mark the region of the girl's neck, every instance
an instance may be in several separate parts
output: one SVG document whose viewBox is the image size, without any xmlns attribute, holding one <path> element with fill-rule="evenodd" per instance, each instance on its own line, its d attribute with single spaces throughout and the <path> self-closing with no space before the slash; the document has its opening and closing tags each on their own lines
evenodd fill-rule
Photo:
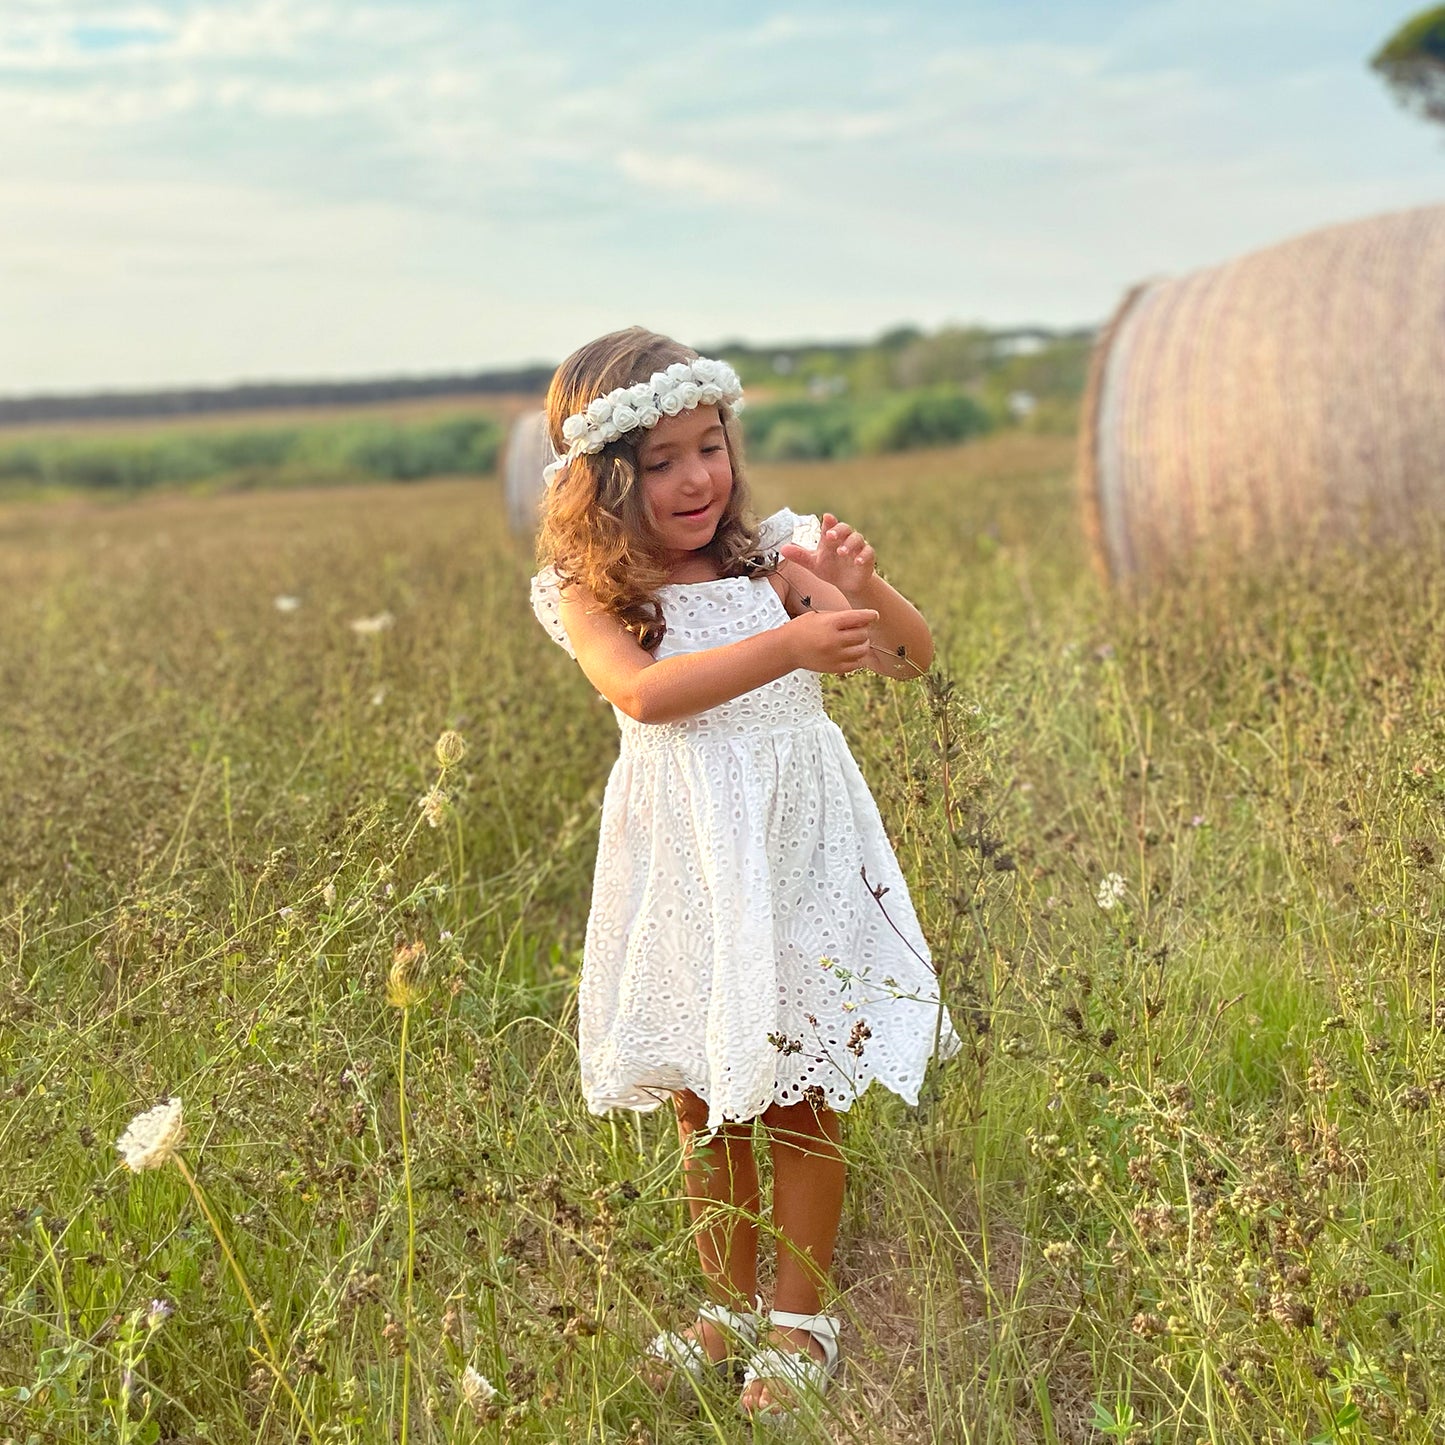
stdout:
<svg viewBox="0 0 1445 1445">
<path fill-rule="evenodd" d="M 709 550 L 705 548 L 696 551 L 675 553 L 669 558 L 668 583 L 673 584 L 704 582 L 720 579 L 721 573 Z"/>
</svg>

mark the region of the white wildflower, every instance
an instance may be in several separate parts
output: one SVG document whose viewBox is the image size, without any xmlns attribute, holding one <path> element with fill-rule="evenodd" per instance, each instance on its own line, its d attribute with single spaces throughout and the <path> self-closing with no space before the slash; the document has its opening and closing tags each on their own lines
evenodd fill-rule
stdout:
<svg viewBox="0 0 1445 1445">
<path fill-rule="evenodd" d="M 301 598 L 290 595 L 278 595 L 273 600 L 273 604 L 276 610 L 283 613 L 293 613 L 301 608 Z"/>
<path fill-rule="evenodd" d="M 278 911 L 278 917 L 283 920 L 289 919 L 293 915 L 295 910 L 292 906 L 282 906 Z"/>
<path fill-rule="evenodd" d="M 322 890 L 322 899 L 324 904 L 327 908 L 331 908 L 335 906 L 337 895 L 335 884 L 329 882 Z"/>
<path fill-rule="evenodd" d="M 463 1373 L 460 1386 L 463 1402 L 476 1413 L 483 1413 L 495 1399 L 498 1393 L 495 1386 L 473 1366 L 469 1364 Z"/>
<path fill-rule="evenodd" d="M 1096 901 L 1099 907 L 1104 910 L 1111 910 L 1127 896 L 1127 887 L 1122 876 L 1116 872 L 1111 872 L 1102 879 L 1097 892 Z"/>
<path fill-rule="evenodd" d="M 354 619 L 349 624 L 354 633 L 358 635 L 376 635 L 392 627 L 395 622 L 395 616 L 389 611 L 384 611 L 373 616 Z"/>
<path fill-rule="evenodd" d="M 433 828 L 439 827 L 445 817 L 447 804 L 449 800 L 446 791 L 434 785 L 420 800 L 419 804 L 428 825 Z"/>
<path fill-rule="evenodd" d="M 173 1158 L 185 1137 L 181 1099 L 174 1097 L 167 1102 L 137 1115 L 117 1142 L 117 1147 L 123 1156 L 125 1165 L 133 1172 L 162 1167 Z"/>
<path fill-rule="evenodd" d="M 384 684 L 376 687 L 373 691 L 370 697 L 370 702 L 373 707 L 383 705 L 387 695 L 388 688 Z"/>
</svg>

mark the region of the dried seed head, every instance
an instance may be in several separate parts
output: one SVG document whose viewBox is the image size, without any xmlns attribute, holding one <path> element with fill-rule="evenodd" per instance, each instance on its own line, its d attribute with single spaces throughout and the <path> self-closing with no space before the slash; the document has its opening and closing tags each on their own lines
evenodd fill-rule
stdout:
<svg viewBox="0 0 1445 1445">
<path fill-rule="evenodd" d="M 424 942 L 418 941 L 400 944 L 395 951 L 386 986 L 386 1001 L 393 1007 L 401 1009 L 412 1007 L 426 996 L 423 981 L 427 950 Z"/>
<path fill-rule="evenodd" d="M 1270 1296 L 1269 1314 L 1279 1324 L 1286 1329 L 1301 1330 L 1311 1327 L 1315 1323 L 1314 1311 L 1311 1305 L 1297 1296 L 1286 1292 L 1282 1292 Z"/>
<path fill-rule="evenodd" d="M 462 761 L 467 751 L 466 741 L 459 732 L 449 729 L 442 732 L 435 745 L 435 755 L 439 764 L 444 770 L 452 768 Z"/>
</svg>

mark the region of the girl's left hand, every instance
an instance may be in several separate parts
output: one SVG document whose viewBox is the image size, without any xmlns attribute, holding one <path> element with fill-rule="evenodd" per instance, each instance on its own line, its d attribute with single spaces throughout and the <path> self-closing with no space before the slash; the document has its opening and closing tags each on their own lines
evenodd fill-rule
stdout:
<svg viewBox="0 0 1445 1445">
<path fill-rule="evenodd" d="M 819 578 L 834 585 L 851 601 L 875 575 L 875 555 L 872 547 L 860 533 L 831 514 L 825 513 L 822 518 L 822 532 L 817 549 L 807 549 L 791 543 L 785 544 L 778 549 L 782 556 L 807 568 Z"/>
</svg>

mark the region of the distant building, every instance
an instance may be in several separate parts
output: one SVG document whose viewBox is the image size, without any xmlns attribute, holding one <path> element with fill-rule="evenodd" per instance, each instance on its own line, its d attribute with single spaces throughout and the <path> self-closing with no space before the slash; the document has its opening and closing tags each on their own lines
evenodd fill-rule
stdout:
<svg viewBox="0 0 1445 1445">
<path fill-rule="evenodd" d="M 1017 332 L 995 334 L 991 339 L 992 352 L 996 358 L 1006 358 L 1036 355 L 1043 351 L 1053 338 L 1049 333 L 1038 331 L 1021 331 Z"/>
</svg>

